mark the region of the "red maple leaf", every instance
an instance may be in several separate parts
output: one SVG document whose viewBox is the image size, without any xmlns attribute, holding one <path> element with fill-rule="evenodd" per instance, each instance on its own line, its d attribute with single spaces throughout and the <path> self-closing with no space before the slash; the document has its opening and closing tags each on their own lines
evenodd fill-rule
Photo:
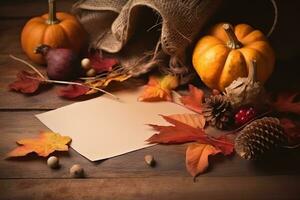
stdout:
<svg viewBox="0 0 300 200">
<path fill-rule="evenodd" d="M 279 94 L 278 94 L 276 99 L 272 104 L 273 108 L 277 111 L 282 112 L 294 113 L 300 115 L 300 102 L 295 102 L 296 98 L 300 93 L 281 93 Z"/>
<path fill-rule="evenodd" d="M 112 71 L 112 69 L 117 63 L 118 65 L 118 60 L 117 60 L 113 58 L 105 58 L 100 55 L 102 54 L 96 53 L 92 53 L 94 54 L 90 54 L 89 57 L 91 64 L 92 68 L 95 69 L 97 73 L 100 73 L 108 71 Z"/>
<path fill-rule="evenodd" d="M 9 88 L 12 90 L 27 94 L 31 94 L 36 92 L 39 88 L 42 83 L 44 83 L 44 81 L 40 79 L 39 75 L 36 73 L 34 73 L 26 71 L 20 71 L 17 75 L 17 80 L 9 85 Z"/>
<path fill-rule="evenodd" d="M 61 97 L 69 99 L 73 99 L 84 95 L 89 91 L 89 87 L 84 86 L 80 85 L 69 85 L 65 87 L 59 90 L 58 89 L 57 95 Z"/>
<path fill-rule="evenodd" d="M 199 113 L 203 112 L 202 111 L 202 105 L 204 98 L 204 92 L 196 87 L 190 84 L 189 87 L 189 91 L 188 95 L 186 95 L 181 98 L 181 102 L 183 103 L 185 107 Z"/>
<path fill-rule="evenodd" d="M 155 130 L 159 133 L 155 134 L 146 141 L 150 143 L 171 144 L 177 144 L 189 142 L 196 142 L 205 144 L 209 144 L 216 147 L 221 150 L 224 155 L 228 155 L 232 153 L 234 146 L 232 142 L 226 136 L 222 136 L 217 138 L 215 138 L 206 134 L 204 128 L 194 127 L 172 118 L 171 116 L 162 116 L 165 120 L 174 126 L 169 126 L 149 125 Z"/>
<path fill-rule="evenodd" d="M 226 137 L 225 135 L 222 135 L 216 138 L 210 137 L 210 140 L 213 141 L 211 144 L 221 150 L 221 151 L 224 155 L 228 155 L 232 154 L 234 149 L 234 145 L 231 140 Z"/>
</svg>

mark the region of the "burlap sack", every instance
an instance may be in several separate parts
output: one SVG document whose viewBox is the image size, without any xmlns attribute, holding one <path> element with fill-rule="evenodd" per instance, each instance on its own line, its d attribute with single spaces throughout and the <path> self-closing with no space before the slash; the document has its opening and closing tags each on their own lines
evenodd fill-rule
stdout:
<svg viewBox="0 0 300 200">
<path fill-rule="evenodd" d="M 190 73 L 189 61 L 186 58 L 186 51 L 211 15 L 216 11 L 222 0 L 82 0 L 73 5 L 73 10 L 90 35 L 90 43 L 91 47 L 115 54 L 120 59 L 122 66 L 126 68 L 135 76 L 145 73 L 154 67 L 158 67 L 163 72 L 169 72 L 180 75 L 182 77 Z M 185 82 L 186 78 L 181 81 Z"/>
</svg>

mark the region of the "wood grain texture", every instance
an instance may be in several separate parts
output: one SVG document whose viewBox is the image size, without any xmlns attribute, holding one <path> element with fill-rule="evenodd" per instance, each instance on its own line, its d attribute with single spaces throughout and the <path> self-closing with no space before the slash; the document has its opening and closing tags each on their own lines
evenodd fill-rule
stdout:
<svg viewBox="0 0 300 200">
<path fill-rule="evenodd" d="M 66 100 L 61 98 L 56 95 L 56 91 L 62 86 L 50 87 L 44 87 L 43 91 L 32 95 L 28 95 L 10 91 L 8 85 L 16 79 L 16 75 L 19 71 L 24 70 L 30 70 L 26 65 L 10 58 L 9 55 L 0 55 L 0 95 L 4 98 L 0 98 L 0 109 L 52 109 L 57 108 L 71 103 L 75 101 Z M 34 65 L 45 75 L 45 67 Z M 25 55 L 21 54 L 17 56 L 30 62 Z"/>
<path fill-rule="evenodd" d="M 51 87 L 38 94 L 28 96 L 9 91 L 7 85 L 13 81 L 18 71 L 27 69 L 24 65 L 9 58 L 7 54 L 12 54 L 27 60 L 20 47 L 20 33 L 24 25 L 29 18 L 47 12 L 47 0 L 0 0 L 0 7 L 0 199 L 6 200 L 29 199 L 27 200 L 44 199 L 56 200 L 61 199 L 146 199 L 239 199 L 299 199 L 300 195 L 299 185 L 300 171 L 300 150 L 282 150 L 261 161 L 251 162 L 241 159 L 235 155 L 229 158 L 225 158 L 220 155 L 210 159 L 211 166 L 206 173 L 198 177 L 195 184 L 185 168 L 185 150 L 188 145 L 178 145 L 170 146 L 158 145 L 99 162 L 90 162 L 72 149 L 67 153 L 54 154 L 60 157 L 61 167 L 57 170 L 53 170 L 47 167 L 45 158 L 38 158 L 34 154 L 23 158 L 9 159 L 3 159 L 7 153 L 16 146 L 15 142 L 20 139 L 30 137 L 35 137 L 39 131 L 49 130 L 33 116 L 42 112 L 60 107 L 75 102 L 58 98 L 55 91 L 61 86 Z M 270 39 L 276 51 L 279 60 L 273 77 L 268 86 L 272 89 L 293 87 L 299 89 L 298 67 L 299 41 L 295 39 L 299 32 L 299 27 L 295 26 L 291 29 L 289 16 L 293 15 L 293 19 L 297 19 L 299 2 L 279 1 L 280 9 L 279 25 Z M 262 29 L 266 32 L 271 17 L 264 12 L 270 6 L 266 4 L 257 13 L 249 18 L 243 18 L 244 15 L 251 15 L 252 10 L 248 5 L 245 13 L 243 9 L 235 10 L 241 6 L 238 0 L 230 0 L 220 13 L 221 20 L 227 20 L 239 23 L 247 21 L 258 27 L 263 23 Z M 77 163 L 84 167 L 86 179 L 70 179 L 69 174 L 69 168 Z M 158 163 L 155 168 L 148 167 L 143 160 L 145 154 L 152 154 Z M 74 0 L 60 0 L 58 4 L 58 10 L 69 11 Z M 248 0 L 244 2 L 255 6 L 261 4 L 262 0 Z M 45 73 L 45 67 L 37 66 L 39 70 Z M 232 12 L 239 18 L 234 21 Z M 261 21 L 263 15 L 267 17 Z M 282 79 L 289 80 L 282 83 Z M 229 12 L 228 8 L 234 10 Z"/>
<path fill-rule="evenodd" d="M 96 200 L 100 199 L 113 200 L 130 200 L 135 199 L 144 200 L 158 199 L 179 200 L 206 199 L 221 200 L 225 199 L 240 200 L 240 199 L 247 200 L 290 199 L 288 200 L 299 199 L 300 194 L 299 187 L 299 176 L 289 177 L 291 176 L 274 176 L 270 177 L 226 177 L 222 178 L 216 177 L 201 177 L 194 183 L 190 178 L 180 177 L 125 178 L 113 179 L 50 179 L 45 179 L 39 180 L 35 179 L 19 180 L 21 179 L 5 180 L 0 180 L 0 199 L 10 200 L 21 199 L 25 200 L 48 199 L 52 200 L 63 199 L 83 199 Z"/>
<path fill-rule="evenodd" d="M 48 1 L 46 0 L 1 0 L 0 3 L 0 19 L 12 19 L 27 18 L 35 16 L 38 16 L 48 12 Z M 71 10 L 71 5 L 77 0 L 58 0 L 57 3 L 57 11 L 70 12 Z"/>
<path fill-rule="evenodd" d="M 73 150 L 68 153 L 56 153 L 60 157 L 61 165 L 61 169 L 57 170 L 52 170 L 47 167 L 45 158 L 38 158 L 34 155 L 22 158 L 9 159 L 9 160 L 0 159 L 0 179 L 10 178 L 64 178 L 68 177 L 68 170 L 73 164 L 78 163 L 82 165 L 85 169 L 87 178 L 99 178 L 138 177 L 145 178 L 154 176 L 169 177 L 190 177 L 185 168 L 185 150 L 187 145 L 175 145 L 171 146 L 163 145 L 159 145 L 151 147 L 120 156 L 102 161 L 94 162 L 89 161 Z M 226 158 L 220 155 L 211 159 L 211 166 L 208 172 L 200 176 L 203 177 L 238 177 L 261 176 L 284 175 L 300 175 L 300 164 L 299 151 L 283 151 L 279 152 L 274 156 L 260 162 L 250 162 L 242 159 L 237 156 Z M 34 137 L 42 130 L 48 130 L 34 115 L 40 112 L 0 112 L 0 125 L 1 129 L 0 152 L 0 157 L 3 158 L 11 150 L 16 146 L 15 141 L 23 138 Z M 143 157 L 147 154 L 152 154 L 158 162 L 156 168 L 149 168 L 145 163 Z"/>
</svg>

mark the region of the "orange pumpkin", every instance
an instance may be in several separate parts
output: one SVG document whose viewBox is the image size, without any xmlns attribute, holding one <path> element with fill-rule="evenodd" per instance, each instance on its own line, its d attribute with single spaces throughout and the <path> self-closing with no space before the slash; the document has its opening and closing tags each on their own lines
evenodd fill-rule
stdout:
<svg viewBox="0 0 300 200">
<path fill-rule="evenodd" d="M 240 24 L 234 27 L 226 23 L 222 23 L 213 27 L 209 35 L 205 36 L 197 42 L 193 54 L 192 62 L 194 67 L 201 79 L 208 87 L 222 91 L 224 91 L 226 87 L 239 77 L 247 77 L 249 67 L 252 60 L 257 60 L 257 80 L 263 83 L 268 79 L 272 72 L 274 67 L 275 59 L 274 53 L 266 38 L 262 32 L 254 29 L 250 26 L 246 24 Z"/>
<path fill-rule="evenodd" d="M 73 15 L 66 13 L 60 12 L 56 13 L 55 4 L 55 0 L 49 0 L 49 13 L 38 17 L 33 18 L 28 21 L 24 27 L 21 34 L 21 42 L 22 48 L 29 58 L 33 61 L 38 64 L 45 64 L 45 60 L 42 55 L 34 53 L 36 47 L 40 44 L 45 44 L 55 48 L 61 47 L 62 48 L 70 48 L 77 52 L 82 48 L 86 41 L 86 33 L 81 25 L 78 21 Z"/>
</svg>

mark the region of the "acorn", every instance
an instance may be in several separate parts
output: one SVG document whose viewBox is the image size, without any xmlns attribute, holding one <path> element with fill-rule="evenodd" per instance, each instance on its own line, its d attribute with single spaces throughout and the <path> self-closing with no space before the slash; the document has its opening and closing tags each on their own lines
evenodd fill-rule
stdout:
<svg viewBox="0 0 300 200">
<path fill-rule="evenodd" d="M 144 159 L 147 165 L 152 166 L 150 167 L 154 167 L 156 163 L 156 162 L 153 156 L 151 155 L 145 155 Z"/>
<path fill-rule="evenodd" d="M 47 164 L 50 168 L 55 169 L 59 167 L 59 161 L 58 157 L 54 156 L 52 156 L 47 159 Z"/>
<path fill-rule="evenodd" d="M 82 167 L 78 164 L 73 165 L 70 169 L 70 173 L 71 177 L 76 178 L 83 178 L 84 176 L 84 171 Z"/>
<path fill-rule="evenodd" d="M 91 62 L 89 58 L 83 58 L 81 61 L 81 67 L 86 70 L 90 69 L 91 67 Z"/>
</svg>

